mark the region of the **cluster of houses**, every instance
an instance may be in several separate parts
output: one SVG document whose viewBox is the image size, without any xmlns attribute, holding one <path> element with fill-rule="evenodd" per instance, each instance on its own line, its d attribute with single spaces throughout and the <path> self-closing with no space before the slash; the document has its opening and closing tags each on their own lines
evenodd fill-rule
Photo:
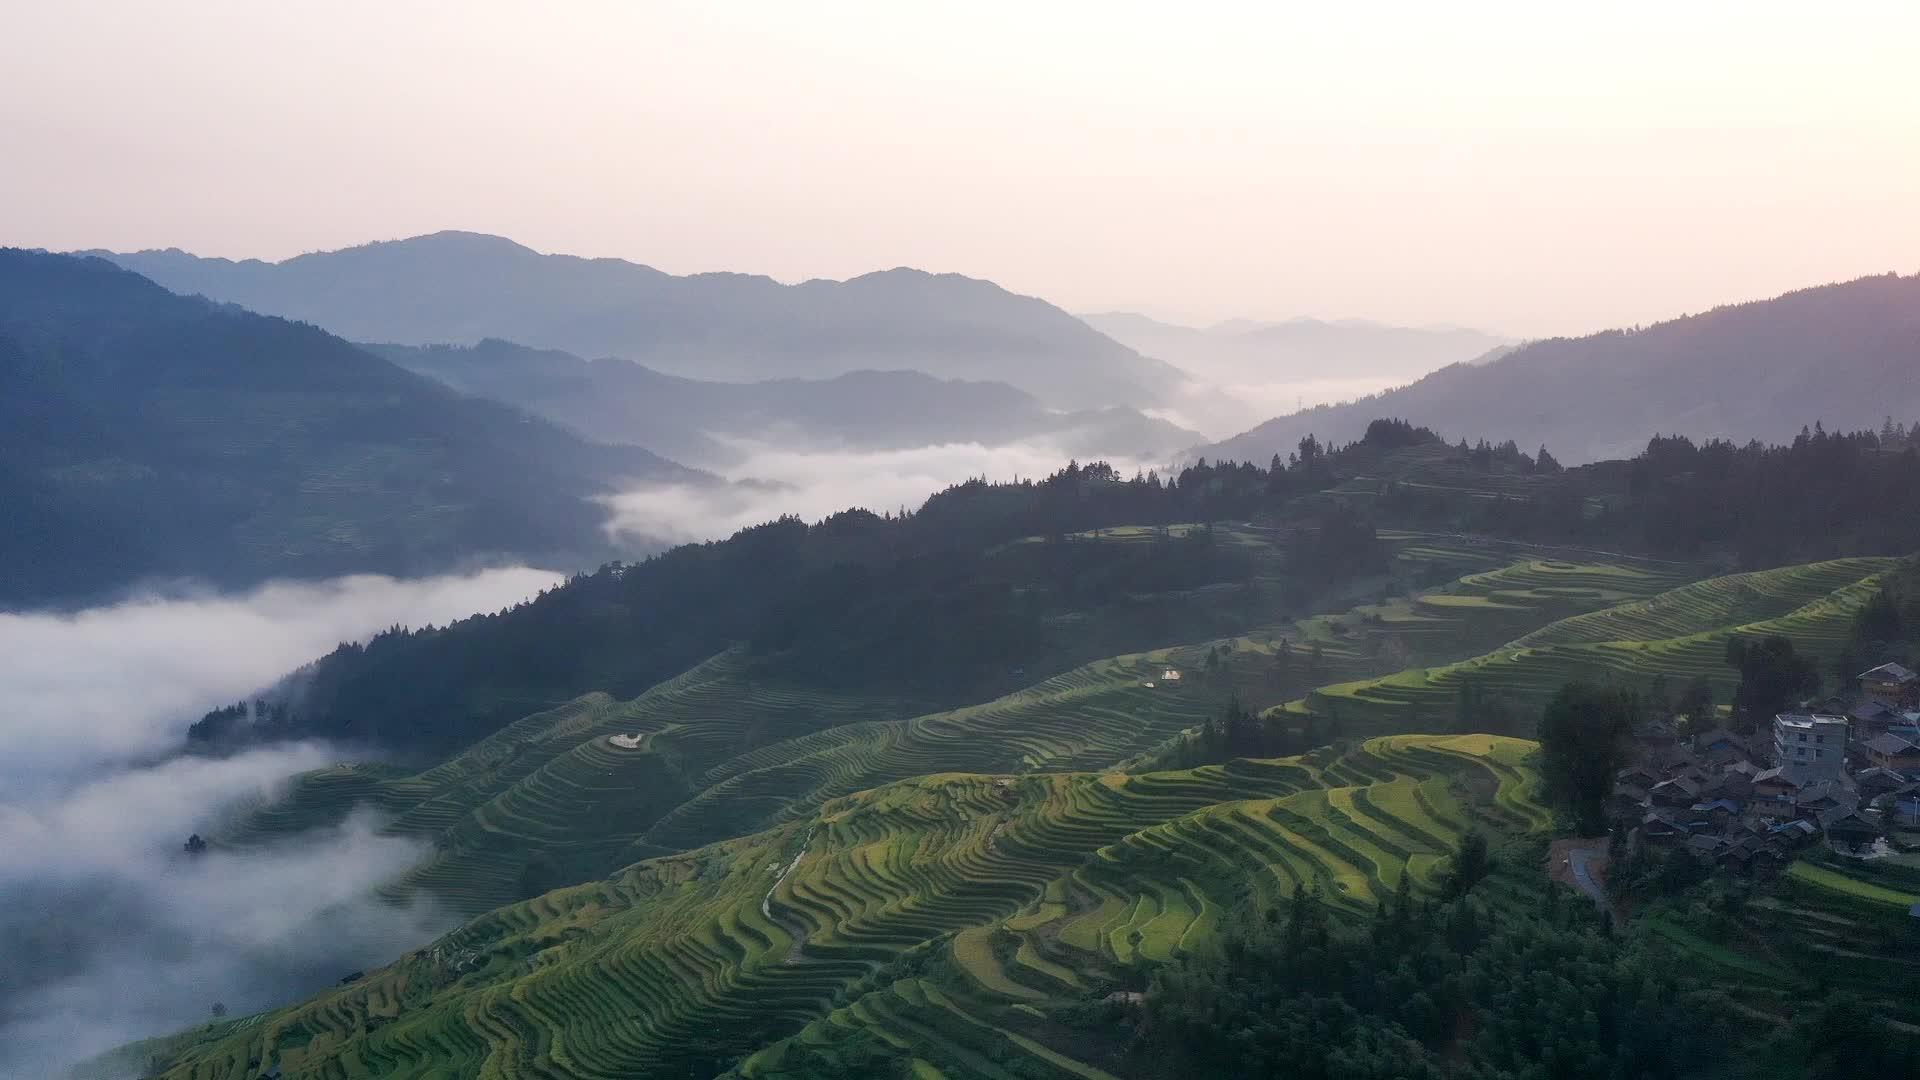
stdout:
<svg viewBox="0 0 1920 1080">
<path fill-rule="evenodd" d="M 1886 664 L 1859 675 L 1860 691 L 1808 703 L 1800 710 L 1776 715 L 1769 727 L 1746 736 L 1721 727 L 1682 739 L 1672 718 L 1650 720 L 1634 732 L 1638 761 L 1618 773 L 1608 809 L 1617 825 L 1633 830 L 1639 843 L 1681 846 L 1720 866 L 1763 871 L 1785 865 L 1799 847 L 1822 841 L 1843 852 L 1868 852 L 1897 829 L 1920 829 L 1920 675 L 1900 664 Z"/>
</svg>

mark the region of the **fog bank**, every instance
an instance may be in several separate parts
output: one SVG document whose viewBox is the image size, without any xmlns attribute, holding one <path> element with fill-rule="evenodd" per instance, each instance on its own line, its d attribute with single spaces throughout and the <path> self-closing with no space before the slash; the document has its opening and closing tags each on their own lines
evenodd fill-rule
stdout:
<svg viewBox="0 0 1920 1080">
<path fill-rule="evenodd" d="M 320 582 L 270 583 L 243 593 L 188 592 L 140 596 L 115 605 L 68 613 L 0 613 L 0 802 L 17 802 L 22 790 L 69 785 L 102 763 L 137 758 L 175 748 L 188 725 L 210 707 L 229 703 L 349 639 L 360 639 L 395 623 L 440 623 L 518 601 L 561 579 L 551 572 L 520 567 L 409 581 L 362 574 Z"/>
<path fill-rule="evenodd" d="M 1185 383 L 1157 407 L 1143 411 L 1203 434 L 1216 441 L 1232 437 L 1273 418 L 1321 405 L 1352 401 L 1414 381 L 1411 377 L 1380 373 L 1304 379 L 1196 381 Z"/>
<path fill-rule="evenodd" d="M 738 483 L 707 488 L 677 486 L 649 487 L 608 497 L 610 532 L 688 542 L 723 538 L 740 529 L 791 513 L 811 522 L 855 506 L 880 514 L 918 509 L 929 495 L 975 476 L 997 481 L 1043 477 L 1066 466 L 1071 455 L 1051 446 L 1029 443 L 990 447 L 975 443 L 955 443 L 885 451 L 790 451 L 763 444 L 736 443 L 744 458 L 728 475 Z M 1126 472 L 1152 465 L 1109 459 L 1114 466 Z"/>
<path fill-rule="evenodd" d="M 126 1042 L 207 1020 L 216 1001 L 236 1015 L 274 1005 L 391 958 L 452 925 L 450 917 L 426 907 L 401 908 L 371 899 L 372 890 L 424 856 L 416 843 L 378 834 L 376 821 L 363 815 L 268 846 L 190 856 L 182 848 L 187 835 L 211 830 L 233 808 L 272 797 L 290 775 L 335 761 L 338 752 L 314 742 L 267 747 L 220 759 L 174 756 L 187 726 L 209 708 L 239 699 L 345 640 L 360 640 L 390 625 L 438 623 L 514 603 L 559 579 L 549 572 L 513 568 L 411 581 L 363 575 L 316 583 L 279 583 L 236 594 L 182 591 L 74 613 L 0 613 L 0 958 L 0 1076 L 52 1076 L 67 1064 Z"/>
</svg>

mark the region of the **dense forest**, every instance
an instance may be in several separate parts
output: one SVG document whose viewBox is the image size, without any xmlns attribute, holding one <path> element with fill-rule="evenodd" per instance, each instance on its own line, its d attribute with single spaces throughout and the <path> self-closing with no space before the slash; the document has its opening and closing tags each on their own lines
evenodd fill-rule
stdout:
<svg viewBox="0 0 1920 1080">
<path fill-rule="evenodd" d="M 1830 434 L 1816 428 L 1784 447 L 1657 438 L 1636 459 L 1562 470 L 1544 447 L 1530 456 L 1512 445 L 1452 443 L 1401 420 L 1379 420 L 1355 443 L 1331 449 L 1308 437 L 1288 459 L 1259 464 L 1197 462 L 1164 479 L 1153 472 L 1124 477 L 1104 463 L 1070 465 L 1045 479 L 957 484 L 902 515 L 849 510 L 812 524 L 786 517 L 711 543 L 684 546 L 636 564 L 610 563 L 515 608 L 439 628 L 398 628 L 320 659 L 273 695 L 295 704 L 282 723 L 255 734 L 318 734 L 405 749 L 467 743 L 511 719 L 593 688 L 628 695 L 728 647 L 746 645 L 768 676 L 822 685 L 877 687 L 937 704 L 999 693 L 1103 652 L 1049 628 L 1060 615 L 1097 609 L 1123 635 L 1127 597 L 1250 580 L 1256 568 L 1206 528 L 1174 530 L 1175 524 L 1250 521 L 1285 538 L 1276 605 L 1296 608 L 1318 591 L 1380 570 L 1375 528 L 1409 526 L 1755 566 L 1853 553 L 1904 552 L 1920 545 L 1920 449 L 1880 433 Z M 195 730 L 201 746 L 219 745 L 254 729 L 212 716 Z M 1155 530 L 1151 543 L 1102 543 L 1101 531 L 1128 524 Z M 1140 648 L 1166 627 L 1141 623 Z M 1143 605 L 1131 618 L 1164 618 L 1157 605 Z"/>
<path fill-rule="evenodd" d="M 1856 614 L 1847 647 L 1836 660 L 1832 674 L 1844 685 L 1851 685 L 1859 672 L 1889 662 L 1902 663 L 1910 667 L 1920 664 L 1920 555 L 1903 561 L 1898 570 L 1886 577 L 1881 587 Z"/>
<path fill-rule="evenodd" d="M 1909 1075 L 1920 1062 L 1915 1041 L 1872 1021 L 1858 1000 L 1846 994 L 1815 995 L 1796 1024 L 1766 1033 L 1727 1023 L 1731 1005 L 1694 982 L 1673 957 L 1614 936 L 1608 922 L 1581 899 L 1553 887 L 1528 889 L 1533 906 L 1489 901 L 1471 892 L 1485 864 L 1457 856 L 1454 880 L 1442 896 L 1414 899 L 1404 890 L 1382 905 L 1369 925 L 1331 921 L 1315 895 L 1301 891 L 1286 908 L 1240 918 L 1223 936 L 1219 955 L 1159 971 L 1136 1027 L 1130 1057 L 1163 1076 L 1169 1060 L 1189 1075 L 1278 1076 L 1348 1080 L 1407 1077 L 1556 1078 Z M 1535 863 L 1538 848 L 1523 844 L 1525 863 Z"/>
<path fill-rule="evenodd" d="M 1369 926 L 1330 920 L 1317 895 L 1301 890 L 1287 907 L 1247 919 L 1224 936 L 1219 957 L 1158 972 L 1135 1036 L 1134 1054 L 1140 1061 L 1178 1062 L 1177 1072 L 1209 1076 L 1283 1076 L 1330 1080 L 1445 1077 L 1530 1078 L 1684 1077 L 1704 1074 L 1722 1047 L 1712 1013 L 1694 1000 L 1679 972 L 1653 956 L 1624 948 L 1581 906 L 1550 889 L 1535 910 L 1501 910 L 1469 894 L 1471 877 L 1452 887 L 1453 899 L 1414 899 L 1404 890 L 1383 905 Z"/>
<path fill-rule="evenodd" d="M 1365 920 L 1337 917 L 1317 893 L 1302 888 L 1277 908 L 1242 907 L 1224 922 L 1211 950 L 1156 969 L 1145 992 L 1109 992 L 1105 984 L 1048 1011 L 1049 1020 L 1075 1032 L 1077 1050 L 1116 1076 L 1299 1077 L 1308 1080 L 1511 1080 L 1728 1077 L 1821 1078 L 1910 1075 L 1920 1064 L 1920 1042 L 1876 1021 L 1862 999 L 1844 991 L 1811 990 L 1795 1023 L 1761 1028 L 1747 1022 L 1723 991 L 1702 982 L 1670 952 L 1621 934 L 1583 898 L 1535 877 L 1542 846 L 1527 840 L 1490 853 L 1482 836 L 1467 835 L 1438 894 L 1415 895 L 1403 887 Z M 914 1075 L 909 1053 L 858 1030 L 816 1044 L 796 1043 L 783 1059 L 781 1080 L 839 1077 L 902 1078 Z M 964 983 L 923 958 L 913 958 L 885 973 Z"/>
<path fill-rule="evenodd" d="M 766 676 L 836 687 L 877 688 L 934 703 L 957 703 L 1021 686 L 1047 671 L 1110 653 L 1112 636 L 1133 624 L 1143 646 L 1164 631 L 1165 605 L 1127 603 L 1130 597 L 1251 579 L 1250 558 L 1203 529 L 1166 533 L 1153 543 L 1102 544 L 1093 531 L 1127 523 L 1190 521 L 1191 508 L 1205 502 L 1215 469 L 1191 469 L 1169 485 L 1150 475 L 1123 481 L 1108 465 L 1070 466 L 1043 480 L 998 484 L 975 480 L 950 488 L 904 516 L 846 510 L 811 526 L 792 516 L 743 530 L 724 541 L 684 546 L 637 564 L 610 563 L 516 607 L 441 628 L 395 628 L 363 644 L 347 644 L 301 672 L 270 698 L 294 705 L 272 714 L 285 722 L 250 728 L 230 711 L 208 716 L 192 733 L 203 746 L 251 735 L 313 734 L 372 741 L 393 748 L 433 748 L 468 741 L 513 718 L 592 688 L 630 695 L 730 646 L 747 645 Z M 1378 560 L 1370 526 L 1341 507 L 1289 526 L 1301 534 L 1285 574 L 1302 602 L 1312 591 L 1369 569 Z M 1091 610 L 1108 611 L 1100 636 L 1050 631 L 1055 616 Z M 1324 528 L 1338 543 L 1313 539 Z"/>
</svg>

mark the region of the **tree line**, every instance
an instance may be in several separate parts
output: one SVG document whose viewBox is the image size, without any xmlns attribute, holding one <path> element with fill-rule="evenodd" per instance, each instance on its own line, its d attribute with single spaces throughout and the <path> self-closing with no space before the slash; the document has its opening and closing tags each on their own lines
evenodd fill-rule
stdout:
<svg viewBox="0 0 1920 1080">
<path fill-rule="evenodd" d="M 1108 463 L 1072 464 L 1041 479 L 957 483 L 902 513 L 845 510 L 812 525 L 790 516 L 631 564 L 611 563 L 515 607 L 441 627 L 395 628 L 364 643 L 344 644 L 265 697 L 289 710 L 273 731 L 424 749 L 463 744 L 527 713 L 593 689 L 629 696 L 730 646 L 744 645 L 769 676 L 889 691 L 940 705 L 1005 691 L 1011 671 L 1033 677 L 1084 660 L 1051 628 L 1063 613 L 1119 612 L 1127 596 L 1254 580 L 1262 569 L 1214 535 L 1219 522 L 1251 522 L 1276 537 L 1287 556 L 1280 586 L 1297 599 L 1385 566 L 1377 527 L 1435 529 L 1662 554 L 1775 561 L 1920 548 L 1920 457 L 1910 445 L 1892 449 L 1873 431 L 1839 436 L 1815 428 L 1789 446 L 1769 447 L 1658 437 L 1634 460 L 1560 470 L 1548 454 L 1527 455 L 1510 444 L 1447 444 L 1436 433 L 1400 420 L 1382 419 L 1355 443 L 1331 449 L 1310 436 L 1267 464 L 1198 461 L 1170 473 L 1123 476 Z M 1434 469 L 1484 470 L 1499 496 L 1417 481 Z M 239 727 L 212 716 L 194 732 L 199 745 L 214 746 Z M 1107 529 L 1145 525 L 1155 534 L 1148 544 L 1104 543 Z M 1344 489 L 1363 476 L 1374 486 Z M 1199 524 L 1183 537 L 1171 526 Z"/>
</svg>

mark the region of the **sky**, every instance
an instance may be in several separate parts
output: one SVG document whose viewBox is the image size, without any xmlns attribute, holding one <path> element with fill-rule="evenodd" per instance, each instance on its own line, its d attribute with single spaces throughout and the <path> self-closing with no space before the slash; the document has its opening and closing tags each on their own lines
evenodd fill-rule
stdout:
<svg viewBox="0 0 1920 1080">
<path fill-rule="evenodd" d="M 828 3 L 193 2 L 0 3 L 0 243 L 63 249 L 179 246 L 204 254 L 274 258 L 455 227 L 508 235 L 539 250 L 629 258 L 678 273 L 736 269 L 793 281 L 903 265 L 982 276 L 1075 310 L 1136 309 L 1189 320 L 1306 315 L 1471 326 L 1527 336 L 1629 325 L 1862 273 L 1920 270 L 1920 110 L 1913 107 L 1912 43 L 1920 38 L 1920 6 L 1909 3 L 1408 4 Z"/>
</svg>

